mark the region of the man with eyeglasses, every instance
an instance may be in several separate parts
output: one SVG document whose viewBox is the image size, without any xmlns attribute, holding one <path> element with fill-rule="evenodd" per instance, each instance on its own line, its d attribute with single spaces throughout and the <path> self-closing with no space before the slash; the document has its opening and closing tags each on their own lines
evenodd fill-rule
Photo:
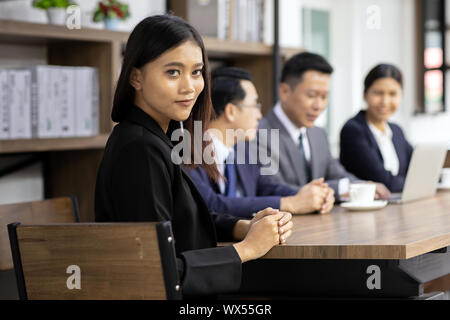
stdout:
<svg viewBox="0 0 450 320">
<path fill-rule="evenodd" d="M 277 183 L 271 177 L 262 175 L 258 165 L 250 163 L 248 156 L 248 144 L 243 148 L 237 147 L 237 143 L 254 140 L 258 127 L 258 123 L 261 118 L 261 106 L 258 102 L 258 95 L 249 71 L 234 67 L 226 67 L 215 70 L 212 74 L 211 96 L 216 116 L 212 121 L 208 131 L 214 147 L 214 159 L 220 172 L 225 179 L 214 181 L 207 175 L 206 171 L 199 167 L 189 172 L 210 210 L 219 213 L 224 213 L 242 217 L 251 218 L 252 214 L 268 207 L 297 214 L 304 214 L 314 212 L 327 213 L 332 209 L 334 202 L 334 191 L 323 183 L 323 179 L 314 180 L 300 189 Z"/>
</svg>

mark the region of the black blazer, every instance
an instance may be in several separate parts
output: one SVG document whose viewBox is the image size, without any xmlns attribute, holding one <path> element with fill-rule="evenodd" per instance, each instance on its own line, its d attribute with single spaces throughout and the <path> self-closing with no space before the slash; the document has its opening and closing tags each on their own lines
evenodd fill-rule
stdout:
<svg viewBox="0 0 450 320">
<path fill-rule="evenodd" d="M 340 161 L 348 171 L 354 174 L 361 179 L 383 183 L 391 192 L 401 192 L 403 188 L 407 172 L 413 149 L 406 139 L 401 128 L 397 125 L 392 123 L 388 123 L 393 133 L 392 139 L 399 161 L 399 170 L 398 175 L 394 176 L 391 172 L 384 169 L 384 161 L 374 136 L 370 130 L 365 117 L 365 111 L 363 110 L 346 123 L 341 131 L 340 140 Z"/>
<path fill-rule="evenodd" d="M 208 295 L 239 290 L 241 274 L 241 261 L 238 254 L 232 246 L 216 248 L 216 234 L 222 242 L 232 240 L 232 230 L 238 219 L 230 216 L 211 214 L 191 179 L 181 166 L 174 164 L 171 160 L 172 143 L 155 120 L 135 105 L 123 121 L 116 126 L 108 140 L 98 173 L 95 197 L 96 222 L 171 221 L 174 235 L 183 295 L 187 297 L 194 295 Z"/>
</svg>

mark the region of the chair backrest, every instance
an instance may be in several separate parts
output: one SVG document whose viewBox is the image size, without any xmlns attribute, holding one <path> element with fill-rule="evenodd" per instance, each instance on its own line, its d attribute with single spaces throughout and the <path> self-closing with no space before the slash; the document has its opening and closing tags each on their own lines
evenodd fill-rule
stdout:
<svg viewBox="0 0 450 320">
<path fill-rule="evenodd" d="M 12 262 L 10 245 L 8 237 L 7 225 L 14 222 L 20 222 L 24 224 L 37 224 L 60 223 L 71 223 L 79 221 L 78 204 L 75 197 L 62 197 L 38 201 L 2 205 L 0 205 L 0 271 L 13 270 L 13 262 Z"/>
<path fill-rule="evenodd" d="M 10 239 L 20 299 L 85 299 L 90 300 L 103 299 L 181 299 L 174 243 L 170 222 L 151 223 L 88 223 L 45 225 L 23 225 L 16 223 L 8 225 Z"/>
</svg>

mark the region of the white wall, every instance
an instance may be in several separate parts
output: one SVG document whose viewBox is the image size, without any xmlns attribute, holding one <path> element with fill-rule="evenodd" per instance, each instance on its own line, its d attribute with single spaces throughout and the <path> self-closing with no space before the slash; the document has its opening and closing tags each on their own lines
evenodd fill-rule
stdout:
<svg viewBox="0 0 450 320">
<path fill-rule="evenodd" d="M 399 111 L 394 115 L 393 120 L 402 126 L 411 144 L 441 140 L 446 140 L 450 142 L 450 109 L 445 114 L 433 115 L 412 115 L 418 102 L 416 80 L 417 75 L 416 60 L 416 48 L 415 1 L 409 0 L 338 0 L 332 2 L 331 11 L 331 62 L 335 69 L 332 84 L 332 100 L 330 140 L 333 147 L 333 154 L 338 155 L 339 132 L 346 120 L 351 117 L 365 106 L 363 99 L 363 80 L 368 71 L 377 64 L 382 62 L 395 64 L 402 70 L 404 78 L 404 87 L 403 100 Z M 380 11 L 380 29 L 368 27 L 367 21 L 374 16 L 367 12 L 368 7 L 376 5 Z"/>
<path fill-rule="evenodd" d="M 304 6 L 310 9 L 329 10 L 333 2 L 337 2 L 334 0 L 279 0 L 279 12 L 280 16 L 279 20 L 280 36 L 280 46 L 285 47 L 291 47 L 296 48 L 301 47 L 304 42 L 303 36 L 301 32 L 303 23 L 302 18 L 302 10 Z"/>
<path fill-rule="evenodd" d="M 356 41 L 360 41 L 359 48 L 360 59 L 355 67 L 359 72 L 355 75 L 360 86 L 360 94 L 356 93 L 358 105 L 353 106 L 355 112 L 364 105 L 362 94 L 364 77 L 373 66 L 380 63 L 390 63 L 399 67 L 402 71 L 404 78 L 404 94 L 402 106 L 392 120 L 399 122 L 407 131 L 408 121 L 416 103 L 414 91 L 415 67 L 415 51 L 414 49 L 415 39 L 413 19 L 414 11 L 413 1 L 409 0 L 379 0 L 375 1 L 371 0 L 360 0 L 355 2 L 355 8 L 354 27 L 359 31 Z M 371 19 L 371 15 L 367 13 L 367 7 L 375 5 L 379 8 L 380 18 L 380 23 L 379 28 L 370 29 L 367 25 L 367 19 Z"/>
<path fill-rule="evenodd" d="M 41 165 L 38 164 L 0 178 L 0 204 L 27 201 L 39 200 L 43 198 L 44 194 L 43 178 Z M 10 45 L 0 44 L 0 68 L 5 67 L 22 67 L 37 64 L 45 64 L 47 52 L 44 46 L 32 46 Z M 47 17 L 43 10 L 33 8 L 31 4 L 33 0 L 12 0 L 10 1 L 0 1 L 0 19 L 11 19 L 42 23 L 47 23 Z M 141 20 L 147 16 L 165 11 L 165 0 L 154 0 L 150 1 L 134 0 L 126 0 L 130 7 L 131 18 L 119 26 L 120 30 L 130 30 Z M 95 23 L 91 22 L 93 10 L 97 2 L 92 0 L 75 0 L 81 6 L 81 22 L 83 27 L 103 28 L 102 23 Z M 11 161 L 8 157 L 0 156 L 0 168 L 4 166 Z"/>
<path fill-rule="evenodd" d="M 359 29 L 354 27 L 352 20 L 355 15 L 354 4 L 353 0 L 332 1 L 330 16 L 330 22 L 331 28 L 330 33 L 330 61 L 334 69 L 331 88 L 332 91 L 330 105 L 331 105 L 329 123 L 330 133 L 329 138 L 333 154 L 337 157 L 337 148 L 340 129 L 342 125 L 353 113 L 353 106 L 358 105 L 358 100 L 353 92 L 360 92 L 359 70 L 357 67 L 360 63 L 361 58 L 360 53 L 360 43 L 355 43 L 352 39 L 360 38 Z"/>
</svg>

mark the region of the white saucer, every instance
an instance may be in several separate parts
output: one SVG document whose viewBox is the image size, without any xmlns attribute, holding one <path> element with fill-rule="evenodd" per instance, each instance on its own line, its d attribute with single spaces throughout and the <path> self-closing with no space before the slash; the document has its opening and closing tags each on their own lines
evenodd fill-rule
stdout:
<svg viewBox="0 0 450 320">
<path fill-rule="evenodd" d="M 437 187 L 440 190 L 450 190 L 450 184 L 448 183 L 442 184 L 444 183 L 439 183 Z"/>
<path fill-rule="evenodd" d="M 388 204 L 388 202 L 384 200 L 374 200 L 373 202 L 369 203 L 365 203 L 349 202 L 341 203 L 340 206 L 349 210 L 354 211 L 361 211 L 376 210 L 380 209 L 384 207 Z"/>
</svg>

